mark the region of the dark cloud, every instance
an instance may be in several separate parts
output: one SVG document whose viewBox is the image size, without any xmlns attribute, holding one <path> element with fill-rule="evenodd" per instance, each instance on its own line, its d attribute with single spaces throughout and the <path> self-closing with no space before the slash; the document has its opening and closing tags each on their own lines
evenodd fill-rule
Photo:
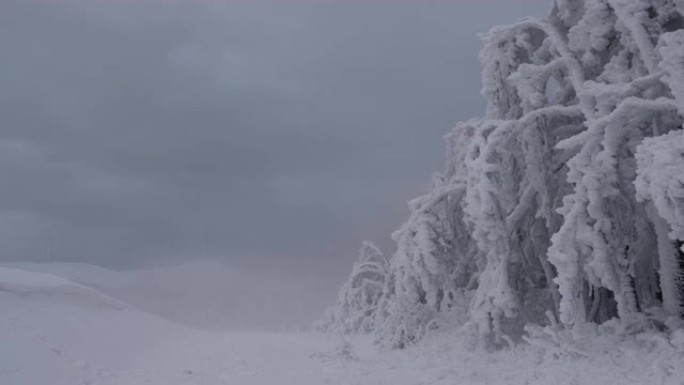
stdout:
<svg viewBox="0 0 684 385">
<path fill-rule="evenodd" d="M 548 0 L 408 1 L 133 1 L 5 0 L 0 5 L 0 170 L 4 182 L 0 194 L 0 259 L 5 260 L 76 260 L 117 267 L 151 264 L 206 255 L 245 267 L 276 270 L 288 267 L 336 278 L 343 276 L 361 239 L 370 238 L 390 249 L 389 233 L 406 217 L 405 202 L 425 189 L 432 171 L 440 168 L 443 156 L 441 136 L 457 121 L 481 113 L 476 33 L 530 13 L 544 13 Z"/>
</svg>

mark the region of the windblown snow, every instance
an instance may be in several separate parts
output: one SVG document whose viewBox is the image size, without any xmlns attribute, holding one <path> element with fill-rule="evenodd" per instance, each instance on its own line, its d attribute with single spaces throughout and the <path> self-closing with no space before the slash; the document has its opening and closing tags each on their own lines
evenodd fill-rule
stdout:
<svg viewBox="0 0 684 385">
<path fill-rule="evenodd" d="M 403 351 L 379 352 L 369 337 L 352 337 L 307 333 L 240 332 L 234 333 L 200 331 L 164 319 L 133 307 L 84 285 L 50 274 L 0 266 L 0 384 L 15 385 L 201 385 L 256 385 L 285 384 L 300 385 L 343 384 L 377 385 L 518 384 L 594 384 L 637 383 L 680 384 L 684 374 L 684 333 L 674 334 L 671 339 L 649 333 L 624 340 L 611 333 L 608 326 L 587 340 L 561 343 L 569 337 L 562 334 L 537 338 L 534 343 L 490 353 L 471 346 L 468 339 L 458 334 L 444 335 Z M 176 267 L 176 273 L 183 274 L 184 267 Z M 56 266 L 43 266 L 48 271 Z"/>
</svg>

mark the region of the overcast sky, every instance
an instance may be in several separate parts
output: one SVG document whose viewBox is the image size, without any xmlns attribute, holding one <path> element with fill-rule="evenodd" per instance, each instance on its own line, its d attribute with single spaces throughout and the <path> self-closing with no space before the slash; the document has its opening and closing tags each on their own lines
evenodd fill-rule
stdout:
<svg viewBox="0 0 684 385">
<path fill-rule="evenodd" d="M 484 111 L 479 91 L 478 33 L 529 14 L 546 14 L 551 0 L 225 0 L 221 1 L 121 0 L 1 0 L 0 13 L 0 261 L 80 261 L 118 268 L 162 264 L 205 256 L 247 269 L 303 271 L 339 281 L 347 273 L 362 239 L 375 240 L 388 254 L 393 251 L 389 236 L 407 216 L 406 201 L 426 191 L 432 171 L 440 169 L 444 158 L 442 138 L 458 120 L 467 119 Z"/>
</svg>

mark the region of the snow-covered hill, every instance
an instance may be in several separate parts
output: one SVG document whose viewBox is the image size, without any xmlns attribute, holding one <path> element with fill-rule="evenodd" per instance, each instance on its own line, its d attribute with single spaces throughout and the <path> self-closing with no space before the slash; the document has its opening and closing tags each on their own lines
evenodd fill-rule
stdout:
<svg viewBox="0 0 684 385">
<path fill-rule="evenodd" d="M 0 266 L 0 385 L 217 385 L 238 384 L 242 385 L 285 384 L 317 385 L 327 383 L 342 384 L 359 375 L 358 370 L 346 370 L 357 362 L 335 354 L 336 338 L 322 335 L 267 333 L 236 333 L 228 334 L 194 330 L 147 313 L 82 285 L 54 275 Z"/>
<path fill-rule="evenodd" d="M 257 330 L 282 331 L 308 327 L 321 312 L 323 300 L 316 298 L 304 282 L 291 282 L 281 278 L 257 276 L 206 259 L 193 262 L 157 268 L 121 271 L 107 269 L 92 265 L 76 263 L 12 263 L 5 266 L 52 274 L 69 279 L 123 301 L 144 310 L 176 322 L 197 328 L 224 330 Z"/>
<path fill-rule="evenodd" d="M 189 334 L 190 330 L 138 310 L 119 301 L 86 287 L 56 276 L 10 268 L 0 267 L 0 339 L 2 343 L 0 350 L 0 384 L 25 385 L 53 384 L 57 385 L 94 384 L 96 379 L 101 379 L 111 376 L 113 372 L 133 367 L 143 358 L 158 351 L 159 347 L 176 339 L 182 339 Z"/>
<path fill-rule="evenodd" d="M 635 330 L 629 335 L 619 335 L 610 331 L 610 325 L 599 333 L 589 330 L 582 331 L 585 337 L 569 342 L 563 334 L 534 339 L 533 344 L 523 344 L 496 352 L 488 352 L 469 344 L 467 336 L 448 333 L 428 338 L 421 344 L 405 350 L 378 354 L 370 338 L 359 337 L 346 344 L 336 335 L 282 333 L 226 333 L 197 331 L 150 314 L 84 286 L 54 275 L 4 267 L 0 269 L 0 385 L 323 385 L 440 385 L 483 384 L 537 385 L 558 384 L 680 384 L 684 374 L 684 332 L 668 336 Z"/>
</svg>

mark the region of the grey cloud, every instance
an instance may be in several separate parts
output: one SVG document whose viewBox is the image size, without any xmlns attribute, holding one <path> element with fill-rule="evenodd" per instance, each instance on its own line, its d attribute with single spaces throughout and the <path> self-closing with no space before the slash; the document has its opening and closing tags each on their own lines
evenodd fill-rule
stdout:
<svg viewBox="0 0 684 385">
<path fill-rule="evenodd" d="M 203 2 L 131 1 L 104 2 L 8 0 L 0 3 L 0 170 L 4 178 L 0 196 L 0 260 L 80 260 L 119 268 L 207 255 L 246 267 L 308 271 L 337 279 L 346 274 L 349 257 L 363 238 L 374 239 L 389 250 L 389 235 L 406 215 L 405 202 L 425 189 L 431 172 L 440 168 L 443 156 L 442 137 L 456 121 L 481 113 L 476 33 L 532 12 L 545 13 L 547 0 L 493 1 L 258 1 Z"/>
</svg>

